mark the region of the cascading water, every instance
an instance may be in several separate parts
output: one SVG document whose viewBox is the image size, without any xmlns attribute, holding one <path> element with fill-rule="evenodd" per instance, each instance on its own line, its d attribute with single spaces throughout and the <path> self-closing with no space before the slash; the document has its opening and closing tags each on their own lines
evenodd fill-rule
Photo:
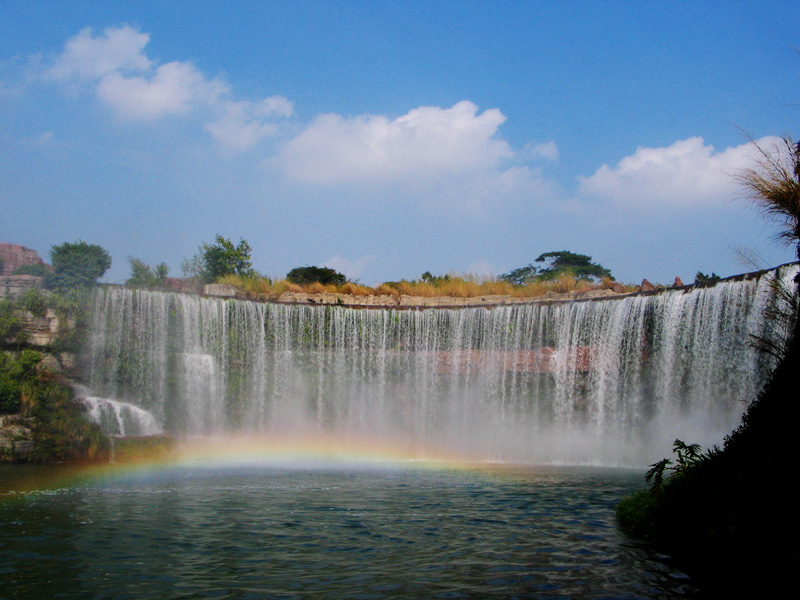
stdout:
<svg viewBox="0 0 800 600">
<path fill-rule="evenodd" d="M 449 451 L 479 460 L 544 461 L 641 465 L 668 454 L 674 437 L 707 445 L 718 443 L 736 424 L 747 401 L 754 398 L 770 368 L 769 359 L 751 349 L 751 335 L 763 335 L 771 325 L 764 310 L 775 299 L 772 278 L 793 276 L 791 268 L 743 280 L 719 282 L 716 286 L 602 300 L 459 309 L 396 310 L 268 304 L 119 288 L 105 288 L 96 293 L 90 351 L 92 393 L 128 402 L 150 412 L 165 431 L 177 435 L 254 434 L 370 438 L 401 446 L 418 458 Z"/>
</svg>

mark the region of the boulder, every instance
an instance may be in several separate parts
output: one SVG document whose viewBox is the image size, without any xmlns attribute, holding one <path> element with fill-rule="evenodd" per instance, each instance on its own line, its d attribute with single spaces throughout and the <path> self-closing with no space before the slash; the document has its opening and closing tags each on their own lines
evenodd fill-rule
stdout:
<svg viewBox="0 0 800 600">
<path fill-rule="evenodd" d="M 655 290 L 655 286 L 645 278 L 642 282 L 641 285 L 641 291 L 645 292 L 647 291 L 651 291 Z"/>
<path fill-rule="evenodd" d="M 685 285 L 680 277 L 681 276 L 676 276 L 673 285 L 673 287 L 682 287 Z"/>
</svg>

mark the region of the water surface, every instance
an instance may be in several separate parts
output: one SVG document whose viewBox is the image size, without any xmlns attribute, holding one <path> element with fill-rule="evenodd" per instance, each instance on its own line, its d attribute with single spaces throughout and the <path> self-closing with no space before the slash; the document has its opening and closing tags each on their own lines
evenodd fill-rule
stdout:
<svg viewBox="0 0 800 600">
<path fill-rule="evenodd" d="M 639 470 L 503 466 L 466 469 L 331 463 L 324 465 L 251 464 L 221 467 L 179 466 L 138 471 L 114 470 L 91 476 L 52 480 L 65 472 L 47 468 L 0 466 L 0 598 L 235 598 L 240 599 L 347 598 L 695 598 L 690 580 L 617 530 L 612 513 L 617 500 L 642 486 Z"/>
</svg>

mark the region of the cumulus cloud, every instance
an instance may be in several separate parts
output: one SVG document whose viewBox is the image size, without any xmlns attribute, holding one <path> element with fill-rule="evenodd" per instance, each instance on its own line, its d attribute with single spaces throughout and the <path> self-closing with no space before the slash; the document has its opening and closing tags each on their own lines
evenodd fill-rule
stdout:
<svg viewBox="0 0 800 600">
<path fill-rule="evenodd" d="M 143 53 L 143 49 L 149 42 L 149 36 L 129 26 L 107 28 L 100 35 L 94 36 L 92 28 L 86 27 L 66 42 L 64 49 L 47 73 L 57 79 L 99 79 L 106 75 L 121 71 L 143 72 L 151 68 L 152 63 Z"/>
<path fill-rule="evenodd" d="M 735 194 L 736 186 L 732 176 L 741 170 L 753 166 L 755 153 L 753 144 L 748 143 L 718 151 L 699 137 L 693 137 L 662 148 L 638 148 L 635 153 L 624 158 L 614 167 L 604 164 L 592 176 L 580 178 L 580 189 L 582 194 L 631 205 L 654 206 L 694 205 L 701 206 L 716 205 L 728 200 Z M 766 148 L 773 146 L 777 138 L 766 137 L 756 142 Z"/>
<path fill-rule="evenodd" d="M 417 180 L 430 180 L 442 175 L 494 168 L 503 159 L 514 156 L 507 142 L 494 136 L 506 117 L 497 109 L 489 109 L 479 114 L 477 106 L 470 101 L 462 101 L 450 108 L 430 107 L 417 108 L 393 120 L 381 115 L 365 115 L 348 118 L 333 114 L 322 115 L 284 147 L 281 159 L 288 174 L 298 180 L 320 184 L 363 183 L 387 183 L 411 177 Z"/>
<path fill-rule="evenodd" d="M 292 104 L 280 95 L 257 101 L 232 100 L 230 86 L 220 79 L 208 77 L 189 61 L 174 61 L 159 65 L 145 55 L 145 48 L 151 37 L 128 25 L 108 28 L 97 34 L 90 28 L 84 28 L 75 36 L 66 42 L 64 49 L 46 72 L 46 77 L 59 82 L 78 82 L 94 86 L 97 97 L 121 118 L 136 121 L 152 121 L 172 115 L 185 114 L 201 109 L 211 113 L 215 119 L 204 127 L 228 150 L 241 151 L 251 147 L 261 139 L 275 134 L 278 130 L 277 121 L 292 115 Z"/>
</svg>

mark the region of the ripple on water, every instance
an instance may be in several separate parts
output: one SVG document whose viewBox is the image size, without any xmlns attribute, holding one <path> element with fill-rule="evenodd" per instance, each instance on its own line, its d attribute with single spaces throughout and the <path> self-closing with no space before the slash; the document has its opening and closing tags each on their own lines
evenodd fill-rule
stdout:
<svg viewBox="0 0 800 600">
<path fill-rule="evenodd" d="M 508 467 L 478 470 L 382 469 L 378 468 L 298 470 L 252 465 L 226 469 L 175 468 L 149 475 L 112 475 L 55 490 L 9 495 L 0 505 L 0 564 L 4 581 L 11 582 L 9 598 L 49 597 L 74 598 L 302 598 L 319 595 L 328 598 L 684 598 L 693 590 L 686 580 L 618 533 L 612 511 L 618 498 L 640 487 L 641 473 L 600 469 Z"/>
</svg>

